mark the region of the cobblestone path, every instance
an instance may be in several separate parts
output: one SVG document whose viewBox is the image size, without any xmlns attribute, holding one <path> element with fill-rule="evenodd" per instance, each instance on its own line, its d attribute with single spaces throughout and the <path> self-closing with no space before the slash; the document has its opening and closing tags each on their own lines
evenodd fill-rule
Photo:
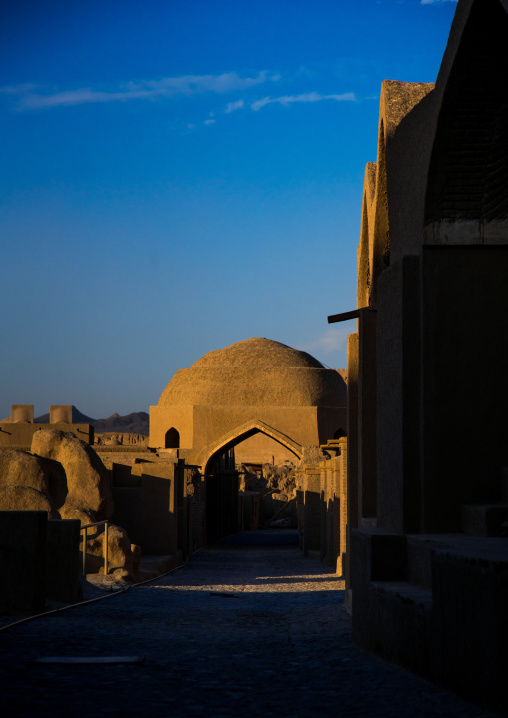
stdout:
<svg viewBox="0 0 508 718">
<path fill-rule="evenodd" d="M 363 652 L 352 645 L 350 618 L 343 607 L 343 582 L 318 562 L 304 558 L 290 541 L 290 532 L 251 532 L 192 555 L 185 567 L 159 580 L 105 600 L 19 625 L 0 633 L 0 664 L 1 678 L 0 711 L 2 718 L 33 716 L 141 717 L 196 716 L 236 718 L 254 716 L 287 716 L 293 718 L 314 716 L 416 718 L 423 716 L 476 718 L 495 715 L 470 705 L 399 668 Z M 121 656 L 144 655 L 142 665 L 61 665 L 37 664 L 32 661 L 43 656 Z M 279 541 L 279 545 L 258 545 L 271 540 Z"/>
</svg>

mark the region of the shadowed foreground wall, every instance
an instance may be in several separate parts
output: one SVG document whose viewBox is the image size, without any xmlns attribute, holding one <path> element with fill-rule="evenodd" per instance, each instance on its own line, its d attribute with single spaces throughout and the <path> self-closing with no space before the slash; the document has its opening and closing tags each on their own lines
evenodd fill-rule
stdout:
<svg viewBox="0 0 508 718">
<path fill-rule="evenodd" d="M 367 168 L 358 263 L 358 334 L 350 336 L 348 363 L 349 410 L 348 447 L 348 528 L 352 531 L 346 576 L 356 642 L 492 708 L 508 708 L 508 688 L 505 671 L 508 636 L 508 497 L 503 477 L 508 466 L 507 349 L 508 204 L 506 200 L 508 129 L 508 71 L 505 56 L 508 39 L 508 3 L 503 0 L 459 0 L 441 69 L 435 86 L 388 81 L 382 85 L 377 163 Z"/>
</svg>

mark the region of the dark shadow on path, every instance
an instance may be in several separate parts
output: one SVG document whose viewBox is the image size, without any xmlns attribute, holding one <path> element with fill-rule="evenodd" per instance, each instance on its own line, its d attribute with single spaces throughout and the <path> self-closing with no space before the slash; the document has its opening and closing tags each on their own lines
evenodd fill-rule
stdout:
<svg viewBox="0 0 508 718">
<path fill-rule="evenodd" d="M 271 546 L 278 548 L 285 547 L 297 548 L 299 543 L 298 529 L 261 529 L 259 530 L 245 531 L 237 533 L 222 539 L 208 548 L 241 547 L 265 547 L 267 548 Z"/>
</svg>

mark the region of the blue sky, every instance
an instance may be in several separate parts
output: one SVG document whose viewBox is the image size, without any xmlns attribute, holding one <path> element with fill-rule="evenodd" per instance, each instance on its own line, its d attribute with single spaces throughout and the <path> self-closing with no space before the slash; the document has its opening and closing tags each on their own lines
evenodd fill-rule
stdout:
<svg viewBox="0 0 508 718">
<path fill-rule="evenodd" d="M 345 338 L 355 325 L 327 326 L 326 315 L 355 308 L 356 262 L 364 167 L 376 158 L 379 95 L 382 79 L 435 82 L 456 5 L 452 0 L 181 0 L 41 2 L 18 0 L 0 12 L 0 232 L 2 251 L 0 279 L 3 292 L 0 418 L 10 415 L 10 403 L 34 403 L 36 416 L 49 410 L 49 404 L 71 403 L 94 418 L 149 409 L 177 369 L 188 366 L 205 353 L 252 336 L 264 336 L 310 352 L 329 367 L 345 366 Z"/>
</svg>

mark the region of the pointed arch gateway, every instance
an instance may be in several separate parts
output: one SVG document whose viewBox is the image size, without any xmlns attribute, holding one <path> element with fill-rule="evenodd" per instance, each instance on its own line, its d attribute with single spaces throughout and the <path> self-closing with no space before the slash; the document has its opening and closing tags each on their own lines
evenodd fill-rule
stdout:
<svg viewBox="0 0 508 718">
<path fill-rule="evenodd" d="M 209 474 L 217 458 L 224 453 L 256 433 L 262 433 L 278 442 L 294 454 L 298 459 L 302 459 L 302 446 L 288 436 L 260 420 L 254 420 L 237 427 L 224 435 L 213 444 L 205 448 L 199 455 L 197 463 L 203 467 L 205 475 Z"/>
<path fill-rule="evenodd" d="M 238 444 L 257 433 L 262 433 L 289 449 L 298 458 L 302 458 L 302 446 L 283 433 L 259 420 L 254 420 L 237 427 L 226 434 L 202 451 L 199 455 L 197 463 L 201 465 L 205 476 L 206 496 L 206 529 L 207 543 L 211 543 L 238 530 L 238 473 L 234 470 L 216 469 L 218 459 L 226 454 Z"/>
</svg>

